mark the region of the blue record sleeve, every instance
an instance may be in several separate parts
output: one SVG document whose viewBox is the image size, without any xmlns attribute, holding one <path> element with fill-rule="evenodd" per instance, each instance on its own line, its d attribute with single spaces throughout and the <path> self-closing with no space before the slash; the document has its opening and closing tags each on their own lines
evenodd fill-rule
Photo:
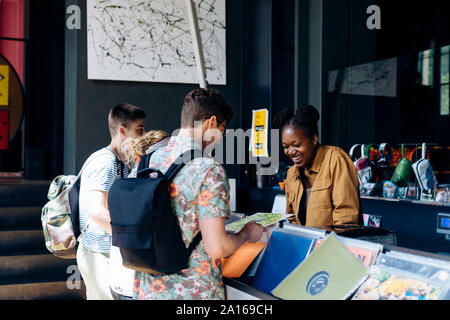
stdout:
<svg viewBox="0 0 450 320">
<path fill-rule="evenodd" d="M 300 236 L 300 235 L 288 232 L 278 231 L 274 231 L 272 234 L 260 263 L 252 281 L 252 286 L 261 291 L 270 294 L 274 288 L 278 286 L 293 270 L 307 258 L 316 240 Z"/>
</svg>

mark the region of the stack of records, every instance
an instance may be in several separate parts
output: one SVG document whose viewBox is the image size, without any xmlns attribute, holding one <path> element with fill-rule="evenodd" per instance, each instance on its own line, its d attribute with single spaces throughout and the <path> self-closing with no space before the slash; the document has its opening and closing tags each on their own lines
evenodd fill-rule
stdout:
<svg viewBox="0 0 450 320">
<path fill-rule="evenodd" d="M 273 295 L 279 298 L 287 300 L 344 300 L 350 297 L 367 278 L 366 268 L 359 261 L 338 238 L 333 232 L 331 235 L 298 266 L 272 291 Z"/>
<path fill-rule="evenodd" d="M 450 266 L 448 262 L 415 255 L 392 251 L 379 256 L 374 266 L 368 269 L 370 275 L 369 279 L 361 286 L 353 298 L 356 300 L 450 300 L 449 286 L 450 274 Z"/>
<path fill-rule="evenodd" d="M 227 278 L 237 278 L 241 277 L 246 270 L 265 247 L 265 244 L 259 242 L 253 243 L 246 242 L 237 250 L 230 256 L 226 258 L 222 258 L 222 275 Z"/>
<path fill-rule="evenodd" d="M 323 239 L 326 235 L 326 231 L 309 227 L 306 227 L 287 223 L 282 226 L 284 227 L 279 227 L 277 226 L 273 228 L 272 232 L 278 232 L 291 233 L 293 237 L 295 234 L 301 238 L 314 239 Z M 243 276 L 251 278 L 255 276 L 263 257 L 265 253 L 266 247 L 265 247 L 256 258 L 248 268 Z M 270 290 L 266 292 L 270 294 Z M 300 259 L 302 260 L 305 258 L 303 257 Z M 271 234 L 270 230 L 268 234 Z"/>
<path fill-rule="evenodd" d="M 366 267 L 372 266 L 375 262 L 378 255 L 383 250 L 383 246 L 381 244 L 349 238 L 341 237 L 337 236 L 346 247 L 349 251 L 353 253 L 356 258 Z M 322 244 L 324 240 L 318 240 L 316 244 L 314 249 L 316 249 Z"/>
<path fill-rule="evenodd" d="M 288 231 L 281 229 L 273 231 L 265 250 L 254 277 L 251 284 L 256 288 L 266 293 L 270 294 L 273 289 L 293 270 L 307 257 L 315 242 L 315 239 L 306 236 L 302 236 L 297 232 Z"/>
</svg>

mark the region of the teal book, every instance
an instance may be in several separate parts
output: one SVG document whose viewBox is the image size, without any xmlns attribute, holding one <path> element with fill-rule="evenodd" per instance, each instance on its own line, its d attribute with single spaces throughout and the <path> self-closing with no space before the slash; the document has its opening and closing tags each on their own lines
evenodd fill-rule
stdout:
<svg viewBox="0 0 450 320">
<path fill-rule="evenodd" d="M 333 233 L 326 239 L 320 247 L 313 251 L 311 255 L 299 265 L 272 291 L 272 295 L 285 300 L 344 300 L 350 297 L 368 277 L 367 270 L 358 260 Z"/>
</svg>

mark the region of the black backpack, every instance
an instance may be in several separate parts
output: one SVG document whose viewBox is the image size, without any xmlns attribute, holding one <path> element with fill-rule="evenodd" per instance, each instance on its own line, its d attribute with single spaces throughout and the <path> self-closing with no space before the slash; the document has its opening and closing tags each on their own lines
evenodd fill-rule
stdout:
<svg viewBox="0 0 450 320">
<path fill-rule="evenodd" d="M 176 273 L 188 267 L 188 260 L 192 252 L 201 240 L 201 233 L 198 234 L 188 248 L 184 244 L 178 222 L 171 206 L 169 187 L 171 182 L 187 161 L 194 159 L 193 150 L 181 155 L 164 174 L 158 170 L 148 167 L 152 154 L 147 155 L 141 159 L 138 169 L 137 178 L 118 179 L 111 187 L 108 197 L 108 204 L 111 218 L 112 234 L 112 245 L 119 247 L 123 261 L 124 267 L 151 274 L 171 274 Z M 157 177 L 148 176 L 152 173 L 157 173 Z"/>
</svg>

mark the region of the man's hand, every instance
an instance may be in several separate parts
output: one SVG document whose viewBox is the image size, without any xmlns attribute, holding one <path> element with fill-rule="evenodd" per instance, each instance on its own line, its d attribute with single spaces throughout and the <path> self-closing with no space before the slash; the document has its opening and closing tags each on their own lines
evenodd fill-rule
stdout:
<svg viewBox="0 0 450 320">
<path fill-rule="evenodd" d="M 243 229 L 238 234 L 230 234 L 225 231 L 225 218 L 214 217 L 216 218 L 200 219 L 199 224 L 205 249 L 209 256 L 214 260 L 229 256 L 247 241 L 252 242 L 256 242 L 261 239 L 265 228 L 255 222 L 251 222 L 245 225 Z"/>
<path fill-rule="evenodd" d="M 247 241 L 251 243 L 254 243 L 259 241 L 262 237 L 264 232 L 265 232 L 265 228 L 261 225 L 253 221 L 251 221 L 246 224 L 240 232 L 241 234 L 241 232 L 247 235 L 248 240 Z"/>
</svg>

